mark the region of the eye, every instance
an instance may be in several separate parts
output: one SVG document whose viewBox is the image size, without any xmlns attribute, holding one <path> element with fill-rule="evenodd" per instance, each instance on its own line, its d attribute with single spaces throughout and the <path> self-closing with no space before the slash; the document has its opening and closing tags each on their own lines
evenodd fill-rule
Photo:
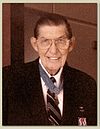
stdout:
<svg viewBox="0 0 100 129">
<path fill-rule="evenodd" d="M 41 45 L 45 47 L 49 45 L 50 45 L 50 40 L 48 39 L 44 39 L 41 41 Z"/>
<path fill-rule="evenodd" d="M 43 39 L 42 42 L 49 42 L 49 40 L 47 39 Z"/>
<path fill-rule="evenodd" d="M 64 39 L 62 38 L 58 39 L 57 41 L 61 43 L 62 42 L 64 42 Z"/>
</svg>

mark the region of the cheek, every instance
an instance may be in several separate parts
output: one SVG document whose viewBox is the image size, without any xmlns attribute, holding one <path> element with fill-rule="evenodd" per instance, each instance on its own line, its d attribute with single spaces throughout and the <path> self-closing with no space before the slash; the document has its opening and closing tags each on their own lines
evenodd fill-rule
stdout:
<svg viewBox="0 0 100 129">
<path fill-rule="evenodd" d="M 67 59 L 68 53 L 68 51 L 66 54 L 62 55 L 61 62 L 61 64 L 63 67 Z"/>
<path fill-rule="evenodd" d="M 43 50 L 42 51 L 38 46 L 38 53 L 40 57 L 46 56 L 45 55 L 46 52 Z"/>
</svg>

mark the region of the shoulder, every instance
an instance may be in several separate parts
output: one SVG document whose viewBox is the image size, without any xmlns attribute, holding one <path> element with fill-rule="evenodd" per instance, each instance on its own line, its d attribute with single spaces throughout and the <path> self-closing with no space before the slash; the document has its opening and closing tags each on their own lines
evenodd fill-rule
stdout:
<svg viewBox="0 0 100 129">
<path fill-rule="evenodd" d="M 9 84 L 7 85 L 18 85 L 19 82 L 19 84 L 23 83 L 24 84 L 26 80 L 32 76 L 33 77 L 34 75 L 34 78 L 36 74 L 37 76 L 38 70 L 38 60 L 35 61 L 23 64 L 16 66 L 7 66 L 2 69 L 3 77 L 3 84 L 5 85 Z"/>
<path fill-rule="evenodd" d="M 84 72 L 77 69 L 73 68 L 69 66 L 66 66 L 64 69 L 64 76 L 66 77 L 64 77 L 66 81 L 66 83 L 69 82 L 70 84 L 70 88 L 73 89 L 78 92 L 78 94 L 84 93 L 86 96 L 87 92 L 89 94 L 90 92 L 91 95 L 96 94 L 97 85 L 96 82 L 91 76 Z"/>
<path fill-rule="evenodd" d="M 69 88 L 66 89 L 69 90 L 69 91 L 72 97 L 73 95 L 74 97 L 74 101 L 77 103 L 81 103 L 82 100 L 82 103 L 84 103 L 88 105 L 88 103 L 97 103 L 95 102 L 96 100 L 97 90 L 97 86 L 96 82 L 91 76 L 84 72 L 74 68 L 67 66 L 64 69 L 64 76 L 65 82 L 65 86 Z"/>
<path fill-rule="evenodd" d="M 20 74 L 25 72 L 25 73 L 32 70 L 33 68 L 34 70 L 38 68 L 38 59 L 37 59 L 34 61 L 30 62 L 17 65 L 12 65 L 4 67 L 3 66 L 3 70 L 2 70 L 4 75 L 7 74 L 7 75 L 12 74 Z"/>
<path fill-rule="evenodd" d="M 33 80 L 34 80 L 36 74 L 38 76 L 40 75 L 36 73 L 39 73 L 37 72 L 38 70 L 38 60 L 31 62 L 19 65 L 20 66 L 10 66 L 4 67 L 2 71 L 3 73 L 3 78 L 2 76 L 3 82 L 3 86 L 5 90 L 6 88 L 11 91 L 12 88 L 12 91 L 16 91 L 20 89 L 21 90 L 22 88 L 23 90 L 25 86 Z"/>
<path fill-rule="evenodd" d="M 82 82 L 86 82 L 85 83 L 90 81 L 91 82 L 96 82 L 93 77 L 92 77 L 88 74 L 78 69 L 71 67 L 67 65 L 63 66 L 65 67 L 64 70 L 66 75 L 68 73 L 71 77 L 73 79 L 80 81 L 81 80 Z"/>
</svg>

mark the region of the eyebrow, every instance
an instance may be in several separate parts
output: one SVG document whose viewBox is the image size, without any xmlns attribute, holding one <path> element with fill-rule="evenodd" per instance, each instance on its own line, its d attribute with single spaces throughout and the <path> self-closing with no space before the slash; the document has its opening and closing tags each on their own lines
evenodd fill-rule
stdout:
<svg viewBox="0 0 100 129">
<path fill-rule="evenodd" d="M 61 38 L 67 35 L 65 34 L 59 37 L 57 38 Z"/>
<path fill-rule="evenodd" d="M 63 38 L 66 34 L 63 35 L 55 39 L 62 38 Z M 46 39 L 48 38 L 43 37 L 39 37 L 42 39 Z"/>
</svg>

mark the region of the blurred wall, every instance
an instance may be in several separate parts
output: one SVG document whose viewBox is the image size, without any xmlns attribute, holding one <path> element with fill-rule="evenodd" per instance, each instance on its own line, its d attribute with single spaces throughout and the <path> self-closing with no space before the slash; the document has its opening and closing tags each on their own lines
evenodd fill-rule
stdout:
<svg viewBox="0 0 100 129">
<path fill-rule="evenodd" d="M 3 61 L 2 62 L 3 66 L 7 66 L 11 64 L 11 51 L 10 47 L 11 49 L 10 40 L 10 26 L 11 28 L 10 23 L 10 15 L 11 17 L 10 12 L 10 4 L 3 4 L 2 8 L 3 12 L 2 10 L 3 15 L 2 20 L 2 36 L 3 34 L 2 41 L 2 50 L 3 48 L 2 52 L 3 50 L 2 57 Z"/>
</svg>

